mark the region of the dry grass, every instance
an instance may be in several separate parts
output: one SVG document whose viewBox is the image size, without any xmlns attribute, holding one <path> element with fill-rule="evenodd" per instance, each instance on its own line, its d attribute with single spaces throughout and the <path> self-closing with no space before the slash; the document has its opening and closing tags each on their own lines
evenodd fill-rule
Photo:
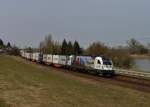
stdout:
<svg viewBox="0 0 150 107">
<path fill-rule="evenodd" d="M 0 98 L 0 107 L 10 106 L 11 107 L 149 107 L 150 105 L 150 94 L 134 90 L 113 85 L 105 83 L 95 83 L 91 80 L 78 79 L 70 77 L 66 75 L 61 75 L 64 73 L 62 73 L 57 72 L 50 68 L 50 69 L 33 64 L 29 63 L 24 63 L 22 59 L 14 57 L 6 56 L 0 56 L 0 93 L 1 91 Z"/>
</svg>

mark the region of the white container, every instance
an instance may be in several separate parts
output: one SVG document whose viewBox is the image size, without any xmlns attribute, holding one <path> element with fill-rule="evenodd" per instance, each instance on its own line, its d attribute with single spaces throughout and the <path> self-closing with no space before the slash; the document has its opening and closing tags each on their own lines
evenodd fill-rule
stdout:
<svg viewBox="0 0 150 107">
<path fill-rule="evenodd" d="M 46 63 L 47 63 L 47 54 L 44 54 L 43 57 L 43 62 Z"/>
<path fill-rule="evenodd" d="M 53 55 L 49 54 L 47 54 L 47 61 L 46 62 L 51 64 L 53 61 Z"/>
<path fill-rule="evenodd" d="M 27 57 L 27 59 L 30 59 L 30 53 L 26 53 Z"/>
<path fill-rule="evenodd" d="M 25 58 L 28 59 L 28 54 L 29 53 L 25 52 Z"/>
<path fill-rule="evenodd" d="M 20 52 L 21 57 L 25 57 L 25 52 L 26 51 L 22 50 Z"/>
<path fill-rule="evenodd" d="M 38 52 L 36 53 L 35 54 L 35 60 L 38 61 L 39 61 L 39 59 L 40 53 Z"/>
<path fill-rule="evenodd" d="M 66 65 L 67 63 L 67 57 L 63 55 L 53 55 L 53 64 Z"/>
<path fill-rule="evenodd" d="M 28 53 L 27 51 L 26 56 L 26 58 L 29 60 L 33 59 L 32 58 L 32 53 Z"/>
<path fill-rule="evenodd" d="M 59 64 L 63 65 L 67 65 L 67 57 L 63 55 L 60 55 L 59 58 Z"/>
<path fill-rule="evenodd" d="M 59 55 L 53 55 L 53 64 L 59 64 Z"/>
<path fill-rule="evenodd" d="M 51 64 L 53 60 L 53 56 L 50 54 L 44 54 L 43 57 L 43 61 L 44 63 L 49 65 L 50 64 Z"/>
<path fill-rule="evenodd" d="M 32 60 L 32 61 L 36 61 L 36 53 L 33 53 Z"/>
</svg>

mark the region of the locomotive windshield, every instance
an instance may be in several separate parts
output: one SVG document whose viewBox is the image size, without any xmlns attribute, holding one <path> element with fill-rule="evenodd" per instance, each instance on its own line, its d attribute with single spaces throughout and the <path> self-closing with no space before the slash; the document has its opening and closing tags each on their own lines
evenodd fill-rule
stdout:
<svg viewBox="0 0 150 107">
<path fill-rule="evenodd" d="M 106 65 L 112 65 L 112 64 L 111 60 L 106 58 L 102 58 L 103 60 L 103 64 Z"/>
</svg>

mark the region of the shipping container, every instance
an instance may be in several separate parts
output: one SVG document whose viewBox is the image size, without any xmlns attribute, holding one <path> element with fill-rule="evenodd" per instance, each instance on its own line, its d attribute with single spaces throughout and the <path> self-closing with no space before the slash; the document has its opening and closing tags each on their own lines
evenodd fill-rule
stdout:
<svg viewBox="0 0 150 107">
<path fill-rule="evenodd" d="M 53 55 L 49 54 L 47 56 L 47 64 L 52 64 L 53 60 Z"/>
<path fill-rule="evenodd" d="M 46 63 L 47 61 L 47 54 L 43 54 L 43 62 Z"/>
<path fill-rule="evenodd" d="M 54 66 L 59 67 L 64 66 L 62 65 L 67 65 L 67 57 L 64 55 L 53 55 L 53 62 Z"/>
<path fill-rule="evenodd" d="M 36 53 L 33 53 L 32 60 L 33 61 L 35 62 L 36 60 Z"/>
<path fill-rule="evenodd" d="M 64 65 L 68 64 L 67 63 L 67 57 L 63 55 L 60 55 L 59 58 L 59 64 Z"/>
<path fill-rule="evenodd" d="M 38 52 L 36 53 L 34 53 L 33 56 L 33 60 L 39 63 L 42 63 L 43 61 L 43 54 Z"/>
<path fill-rule="evenodd" d="M 43 62 L 48 65 L 51 65 L 53 60 L 53 56 L 50 54 L 44 54 L 43 57 Z"/>
</svg>

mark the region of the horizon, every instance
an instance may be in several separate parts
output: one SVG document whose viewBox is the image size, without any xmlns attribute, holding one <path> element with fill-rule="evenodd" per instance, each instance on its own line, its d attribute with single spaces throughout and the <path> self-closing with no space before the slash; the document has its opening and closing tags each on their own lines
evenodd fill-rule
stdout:
<svg viewBox="0 0 150 107">
<path fill-rule="evenodd" d="M 73 43 L 76 41 L 80 44 L 80 47 L 85 49 L 89 47 L 87 46 L 89 46 L 93 43 L 95 42 L 99 42 L 105 45 L 106 46 L 110 47 L 115 48 L 122 46 L 126 46 L 125 47 L 128 45 L 127 42 L 129 40 L 134 39 L 141 43 L 143 45 L 147 47 L 150 42 L 145 42 L 147 43 L 140 41 L 140 40 L 135 38 L 131 38 L 125 41 L 124 40 L 124 44 L 113 45 L 109 45 L 105 42 L 99 41 L 93 41 L 86 46 L 85 47 L 83 46 L 76 40 L 69 40 L 65 38 L 60 41 L 58 41 L 53 38 L 53 40 L 59 42 L 61 45 L 64 39 L 68 42 L 71 41 Z M 9 41 L 5 40 L 0 37 L 1 40 L 3 41 L 4 45 L 7 45 L 8 41 L 12 46 L 16 46 L 20 48 L 29 48 L 27 47 L 35 48 L 39 48 L 39 45 L 36 47 L 28 45 L 28 46 L 21 47 L 15 44 L 16 43 L 12 43 Z M 139 38 L 145 40 L 146 39 L 150 39 L 150 37 L 146 37 L 142 38 Z M 39 43 L 40 45 L 40 42 Z"/>
</svg>

